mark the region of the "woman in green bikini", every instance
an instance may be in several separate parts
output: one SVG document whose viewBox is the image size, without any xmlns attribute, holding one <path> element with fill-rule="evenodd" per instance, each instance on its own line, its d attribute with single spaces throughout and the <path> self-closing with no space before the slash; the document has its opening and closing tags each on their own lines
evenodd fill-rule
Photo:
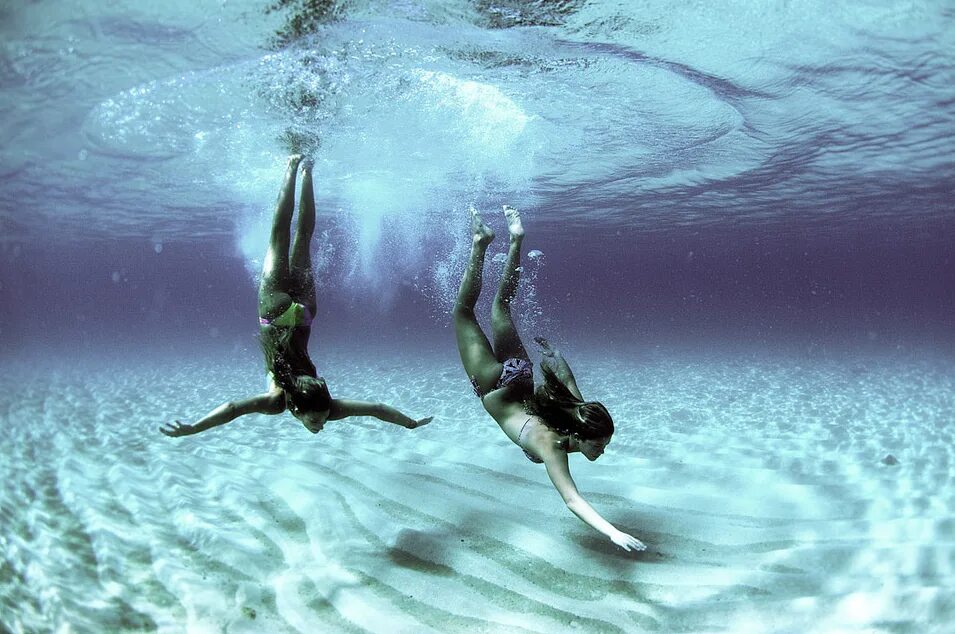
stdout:
<svg viewBox="0 0 955 634">
<path fill-rule="evenodd" d="M 311 264 L 310 244 L 315 224 L 315 212 L 311 165 L 295 154 L 289 160 L 284 182 L 277 203 L 259 291 L 259 308 L 260 336 L 270 380 L 270 389 L 265 393 L 241 400 L 224 403 L 193 424 L 167 423 L 159 428 L 167 436 L 191 435 L 227 423 L 243 415 L 253 413 L 276 415 L 288 410 L 312 433 L 321 432 L 327 420 L 338 420 L 352 416 L 370 416 L 411 429 L 430 423 L 431 417 L 416 420 L 385 404 L 332 398 L 324 379 L 318 376 L 307 350 L 312 320 L 316 311 L 314 275 Z M 290 233 L 296 177 L 301 162 L 302 183 L 295 240 L 290 249 Z"/>
<path fill-rule="evenodd" d="M 510 439 L 522 449 L 530 461 L 544 464 L 550 479 L 568 507 L 575 515 L 625 550 L 645 550 L 645 545 L 634 537 L 617 529 L 595 511 L 580 494 L 569 472 L 568 454 L 579 452 L 592 461 L 598 459 L 610 441 L 615 427 L 610 414 L 601 403 L 584 401 L 568 364 L 543 338 L 536 338 L 543 354 L 542 371 L 545 383 L 535 390 L 532 365 L 513 323 L 509 307 L 518 287 L 520 272 L 520 251 L 524 233 L 518 210 L 504 206 L 510 237 L 509 248 L 499 289 L 492 306 L 493 348 L 475 318 L 474 309 L 481 291 L 485 253 L 495 234 L 472 208 L 472 244 L 469 263 L 462 279 L 453 316 L 460 356 L 474 388 L 484 407 Z"/>
</svg>

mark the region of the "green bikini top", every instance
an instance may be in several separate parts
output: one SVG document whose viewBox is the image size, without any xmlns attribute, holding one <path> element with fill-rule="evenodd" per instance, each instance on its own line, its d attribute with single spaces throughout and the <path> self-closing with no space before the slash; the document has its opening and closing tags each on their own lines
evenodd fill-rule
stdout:
<svg viewBox="0 0 955 634">
<path fill-rule="evenodd" d="M 271 320 L 259 317 L 260 325 L 266 326 L 271 325 L 273 326 L 293 328 L 303 326 L 310 326 L 313 320 L 313 316 L 307 306 L 293 301 L 289 306 L 281 315 Z"/>
</svg>

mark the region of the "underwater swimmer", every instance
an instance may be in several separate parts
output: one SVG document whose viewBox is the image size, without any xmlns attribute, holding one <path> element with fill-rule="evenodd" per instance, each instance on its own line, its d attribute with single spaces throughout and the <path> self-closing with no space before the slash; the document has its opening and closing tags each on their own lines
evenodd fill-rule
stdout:
<svg viewBox="0 0 955 634">
<path fill-rule="evenodd" d="M 303 162 L 300 154 L 289 157 L 287 170 L 274 215 L 269 247 L 265 257 L 258 304 L 261 342 L 270 379 L 268 392 L 242 400 L 224 403 L 193 424 L 167 423 L 159 428 L 164 435 L 176 437 L 198 433 L 251 413 L 275 415 L 288 410 L 312 433 L 320 432 L 328 420 L 338 420 L 352 416 L 370 416 L 411 429 L 428 424 L 433 418 L 414 419 L 385 404 L 332 398 L 324 379 L 318 376 L 307 350 L 312 320 L 316 312 L 315 286 L 310 253 L 310 245 L 315 223 L 315 210 L 310 161 Z M 295 180 L 301 162 L 302 182 L 295 240 L 290 252 L 290 229 L 294 206 Z"/>
<path fill-rule="evenodd" d="M 617 529 L 600 515 L 580 494 L 569 471 L 568 454 L 579 452 L 592 461 L 598 459 L 610 442 L 614 429 L 612 418 L 602 403 L 584 401 L 569 366 L 560 353 L 541 337 L 534 339 L 542 349 L 544 384 L 535 390 L 532 365 L 513 322 L 510 309 L 520 278 L 520 252 L 524 231 L 518 211 L 505 205 L 504 210 L 510 236 L 510 243 L 499 288 L 492 305 L 493 349 L 475 317 L 474 308 L 481 291 L 484 259 L 488 247 L 495 235 L 472 208 L 472 244 L 469 262 L 461 282 L 453 316 L 460 356 L 475 392 L 488 412 L 512 441 L 523 449 L 529 460 L 544 464 L 549 477 L 569 509 L 579 518 L 625 550 L 645 550 L 645 545 L 634 537 Z"/>
</svg>

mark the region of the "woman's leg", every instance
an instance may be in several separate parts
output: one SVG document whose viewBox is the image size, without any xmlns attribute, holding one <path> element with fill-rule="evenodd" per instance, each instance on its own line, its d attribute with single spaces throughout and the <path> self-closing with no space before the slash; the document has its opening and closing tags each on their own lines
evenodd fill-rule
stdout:
<svg viewBox="0 0 955 634">
<path fill-rule="evenodd" d="M 299 202 L 299 212 L 295 238 L 291 249 L 290 260 L 291 293 L 293 300 L 305 305 L 314 317 L 316 309 L 315 281 L 310 252 L 310 247 L 315 225 L 315 206 L 312 179 L 312 166 L 310 160 L 306 159 L 301 168 L 301 186 Z"/>
<path fill-rule="evenodd" d="M 492 327 L 495 355 L 501 363 L 509 358 L 530 359 L 521 341 L 511 315 L 511 303 L 516 293 L 520 279 L 520 253 L 524 232 L 519 213 L 516 209 L 504 205 L 504 212 L 508 225 L 510 242 L 501 282 L 492 306 Z"/>
<path fill-rule="evenodd" d="M 289 159 L 282 187 L 276 204 L 268 249 L 264 258 L 262 277 L 259 290 L 259 318 L 273 319 L 286 310 L 291 302 L 290 292 L 289 258 L 290 226 L 294 208 L 294 193 L 297 169 L 301 160 L 301 155 L 291 155 Z"/>
<path fill-rule="evenodd" d="M 494 238 L 494 233 L 481 219 L 476 210 L 472 209 L 472 244 L 470 258 L 459 288 L 458 296 L 453 313 L 453 317 L 458 347 L 464 368 L 470 377 L 480 388 L 482 392 L 490 391 L 498 381 L 503 365 L 496 360 L 489 341 L 481 329 L 474 314 L 474 308 L 481 292 L 483 268 L 486 251 L 488 246 Z"/>
</svg>

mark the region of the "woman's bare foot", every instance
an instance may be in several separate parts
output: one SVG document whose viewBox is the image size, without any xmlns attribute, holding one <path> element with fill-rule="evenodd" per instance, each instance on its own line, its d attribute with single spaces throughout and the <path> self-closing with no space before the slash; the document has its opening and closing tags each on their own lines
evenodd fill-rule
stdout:
<svg viewBox="0 0 955 634">
<path fill-rule="evenodd" d="M 310 157 L 300 158 L 301 163 L 300 167 L 302 174 L 311 173 L 314 163 L 314 159 Z"/>
<path fill-rule="evenodd" d="M 518 210 L 507 205 L 503 205 L 503 211 L 507 221 L 508 229 L 510 235 L 512 239 L 520 239 L 524 237 L 524 231 Z"/>
<path fill-rule="evenodd" d="M 480 244 L 487 245 L 491 243 L 495 237 L 493 230 L 487 225 L 483 221 L 478 211 L 471 205 L 470 210 L 472 218 L 471 226 L 473 235 L 473 241 Z"/>
<path fill-rule="evenodd" d="M 303 154 L 293 154 L 288 157 L 288 167 L 291 169 L 297 169 L 299 165 L 303 158 Z"/>
</svg>

